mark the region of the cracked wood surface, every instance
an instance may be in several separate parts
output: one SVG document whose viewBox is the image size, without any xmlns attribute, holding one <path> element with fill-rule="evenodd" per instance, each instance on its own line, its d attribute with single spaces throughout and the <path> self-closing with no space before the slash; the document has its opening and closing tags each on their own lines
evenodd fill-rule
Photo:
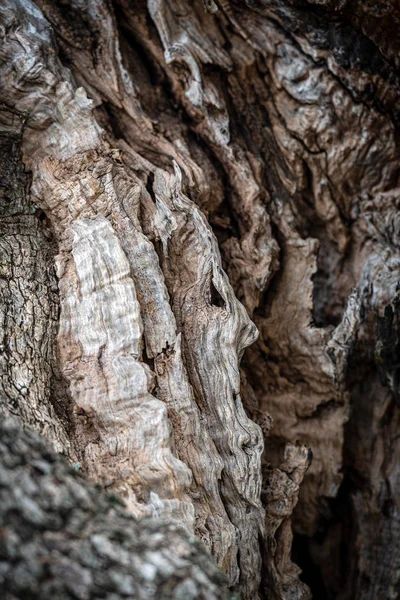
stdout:
<svg viewBox="0 0 400 600">
<path fill-rule="evenodd" d="M 397 598 L 399 505 L 398 388 L 398 289 L 399 275 L 398 204 L 398 10 L 393 2 L 362 3 L 267 0 L 188 2 L 177 0 L 97 0 L 64 2 L 8 0 L 2 4 L 1 97 L 2 167 L 6 173 L 1 245 L 6 260 L 2 279 L 5 343 L 2 383 L 7 408 L 34 425 L 70 457 L 78 457 L 89 476 L 121 494 L 136 516 L 156 515 L 181 521 L 203 541 L 242 598 L 306 598 L 310 594 L 290 559 L 293 510 L 294 551 L 315 594 L 335 598 Z M 22 310 L 27 351 L 7 342 L 15 337 L 15 314 Z M 22 252 L 26 256 L 21 273 L 6 266 Z M 19 293 L 9 294 L 19 281 Z"/>
</svg>

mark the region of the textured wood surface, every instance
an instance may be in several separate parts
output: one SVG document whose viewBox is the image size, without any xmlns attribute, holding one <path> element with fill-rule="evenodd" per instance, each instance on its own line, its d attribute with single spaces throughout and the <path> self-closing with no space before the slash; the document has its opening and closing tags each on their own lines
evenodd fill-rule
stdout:
<svg viewBox="0 0 400 600">
<path fill-rule="evenodd" d="M 0 494 L 1 556 L 0 583 L 3 600 L 38 598 L 45 600 L 77 598 L 81 600 L 133 598 L 142 599 L 225 599 L 229 596 L 224 587 L 224 578 L 201 544 L 182 527 L 164 523 L 156 519 L 137 521 L 123 508 L 119 499 L 84 481 L 80 474 L 61 457 L 54 454 L 39 436 L 28 429 L 22 429 L 16 419 L 0 419 Z"/>
<path fill-rule="evenodd" d="M 399 332 L 398 320 L 399 260 L 399 12 L 395 2 L 252 0 L 241 1 L 127 0 L 4 0 L 0 10 L 2 44 L 0 52 L 1 250 L 1 388 L 4 408 L 39 430 L 94 480 L 121 495 L 136 517 L 154 516 L 181 522 L 204 543 L 226 575 L 230 587 L 246 598 L 306 599 L 310 594 L 290 556 L 294 528 L 293 556 L 303 567 L 315 598 L 397 598 L 399 509 Z"/>
</svg>

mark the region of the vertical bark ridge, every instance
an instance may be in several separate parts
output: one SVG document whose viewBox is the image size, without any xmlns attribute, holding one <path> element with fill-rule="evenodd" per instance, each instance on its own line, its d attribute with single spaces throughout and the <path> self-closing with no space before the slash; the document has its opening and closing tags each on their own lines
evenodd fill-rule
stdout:
<svg viewBox="0 0 400 600">
<path fill-rule="evenodd" d="M 3 90 L 2 102 L 27 118 L 23 146 L 25 159 L 33 173 L 32 196 L 50 218 L 60 249 L 58 264 L 62 310 L 60 344 L 65 373 L 82 405 L 76 409 L 78 446 L 88 439 L 95 456 L 105 422 L 116 432 L 127 410 L 127 370 L 118 369 L 120 415 L 109 415 L 104 401 L 101 418 L 93 417 L 92 366 L 100 383 L 111 364 L 129 364 L 129 373 L 136 369 L 142 386 L 137 403 L 149 402 L 158 415 L 164 469 L 157 481 L 136 485 L 135 500 L 147 511 L 149 489 L 158 490 L 157 510 L 182 515 L 212 552 L 233 586 L 239 578 L 243 597 L 255 597 L 260 570 L 259 533 L 264 532 L 263 592 L 282 599 L 308 595 L 288 557 L 291 540 L 290 513 L 294 510 L 294 530 L 307 538 L 308 557 L 321 572 L 328 597 L 396 597 L 399 480 L 397 476 L 398 368 L 398 166 L 399 80 L 396 33 L 400 19 L 395 3 L 268 0 L 193 2 L 106 0 L 59 2 L 37 1 L 55 31 L 57 51 L 48 24 L 30 3 L 15 2 L 2 9 L 6 25 L 3 72 L 19 85 Z M 106 305 L 119 288 L 125 292 L 116 302 L 121 319 L 109 329 L 96 316 L 95 297 Z M 262 434 L 243 412 L 242 396 L 265 436 L 263 510 L 259 501 Z M 86 283 L 82 247 L 90 255 L 91 273 L 102 263 L 100 285 Z M 14 7 L 36 24 L 35 34 L 12 25 Z M 252 342 L 243 362 L 244 393 L 239 391 L 239 363 L 245 346 Z M 385 547 L 394 549 L 389 560 L 381 560 Z M 332 560 L 344 547 L 347 560 Z M 98 340 L 86 356 L 91 334 Z M 311 447 L 315 458 L 309 467 L 307 448 Z M 261 333 L 256 342 L 251 317 Z M 37 62 L 27 67 L 27 56 L 33 54 Z M 97 325 L 85 332 L 83 320 Z M 108 461 L 115 471 L 118 454 Z M 94 101 L 90 104 L 80 84 Z"/>
<path fill-rule="evenodd" d="M 24 12 L 25 4 L 15 3 L 17 11 L 7 13 L 7 41 L 3 66 L 9 77 L 24 80 L 24 89 L 15 93 L 11 86 L 3 90 L 4 98 L 30 114 L 31 122 L 24 135 L 24 161 L 32 172 L 32 199 L 50 218 L 60 247 L 56 261 L 61 303 L 59 343 L 61 366 L 69 383 L 78 426 L 76 442 L 82 453 L 84 468 L 92 477 L 120 493 L 136 516 L 151 514 L 183 521 L 190 530 L 202 531 L 220 566 L 227 572 L 230 584 L 240 588 L 244 597 L 256 597 L 260 579 L 260 553 L 258 535 L 263 529 L 263 512 L 260 504 L 262 439 L 259 428 L 246 417 L 240 400 L 238 363 L 246 346 L 255 339 L 256 330 L 236 298 L 221 268 L 217 242 L 200 211 L 181 195 L 175 200 L 188 222 L 180 224 L 179 233 L 190 240 L 174 256 L 173 272 L 184 271 L 205 242 L 206 263 L 193 271 L 209 303 L 211 299 L 210 266 L 216 291 L 221 286 L 232 317 L 225 326 L 228 311 L 218 310 L 203 326 L 204 341 L 188 359 L 193 344 L 193 324 L 176 323 L 175 290 L 170 290 L 173 313 L 154 248 L 142 231 L 138 215 L 149 198 L 141 179 L 150 169 L 145 160 L 140 169 L 122 166 L 118 152 L 109 149 L 103 133 L 93 117 L 93 105 L 53 54 L 54 43 L 48 25 L 34 5 Z M 203 440 L 201 464 L 192 449 L 187 450 L 192 434 L 181 439 L 177 430 L 173 441 L 167 407 L 172 417 L 178 382 L 186 386 L 188 410 L 194 415 Z M 161 370 L 162 355 L 174 352 L 175 370 L 167 374 Z M 161 203 L 153 225 L 157 236 L 166 223 L 165 210 Z M 164 171 L 155 171 L 157 179 L 175 190 L 180 177 L 169 178 Z M 205 350 L 216 377 L 214 382 L 200 360 Z M 25 69 L 27 48 L 35 50 L 28 73 Z M 191 295 L 184 303 L 189 314 L 198 301 Z M 175 453 L 195 467 L 196 483 L 192 487 L 192 472 Z M 181 329 L 188 379 L 179 351 Z M 219 432 L 206 418 L 217 417 Z M 222 350 L 218 361 L 212 347 Z M 154 364 L 156 378 L 147 364 Z M 180 379 L 171 381 L 172 372 Z M 162 187 L 154 191 L 156 199 Z"/>
<path fill-rule="evenodd" d="M 60 358 L 63 371 L 70 384 L 71 395 L 77 411 L 83 418 L 83 430 L 76 437 L 84 458 L 84 465 L 89 474 L 123 494 L 132 511 L 140 515 L 156 512 L 184 521 L 189 529 L 193 528 L 193 506 L 186 494 L 191 478 L 190 470 L 173 455 L 170 426 L 165 405 L 151 394 L 154 376 L 142 360 L 143 342 L 143 326 L 131 272 L 133 268 L 122 249 L 115 230 L 123 236 L 127 230 L 123 219 L 130 221 L 117 199 L 125 175 L 102 140 L 101 132 L 92 115 L 92 106 L 82 88 L 75 89 L 68 74 L 57 61 L 48 25 L 35 5 L 14 3 L 5 15 L 8 32 L 3 67 L 8 72 L 10 84 L 3 91 L 6 100 L 28 111 L 35 126 L 25 131 L 23 148 L 25 162 L 32 171 L 32 199 L 45 211 L 52 223 L 59 242 L 57 261 L 61 307 L 59 338 Z M 13 95 L 12 81 L 17 78 L 26 81 L 25 86 Z M 134 203 L 135 186 L 125 200 Z M 26 73 L 26 52 L 31 61 Z M 132 216 L 134 220 L 134 206 L 130 205 Z M 47 53 L 47 63 L 42 59 Z"/>
<path fill-rule="evenodd" d="M 208 431 L 223 461 L 221 477 L 221 495 L 229 517 L 240 533 L 238 544 L 240 569 L 243 591 L 248 598 L 258 593 L 260 566 L 258 539 L 263 530 L 263 512 L 259 498 L 261 481 L 260 462 L 263 446 L 261 429 L 246 416 L 240 397 L 240 374 L 237 365 L 245 348 L 256 338 L 256 329 L 250 321 L 244 308 L 235 297 L 227 277 L 222 270 L 216 241 L 204 216 L 198 209 L 181 191 L 181 175 L 176 164 L 174 177 L 157 170 L 153 187 L 160 220 L 155 229 L 163 245 L 163 267 L 178 325 L 183 334 L 183 353 L 198 405 L 206 421 Z M 220 297 L 222 306 L 216 305 L 211 293 L 212 285 Z M 179 262 L 180 256 L 186 256 L 184 265 Z"/>
</svg>

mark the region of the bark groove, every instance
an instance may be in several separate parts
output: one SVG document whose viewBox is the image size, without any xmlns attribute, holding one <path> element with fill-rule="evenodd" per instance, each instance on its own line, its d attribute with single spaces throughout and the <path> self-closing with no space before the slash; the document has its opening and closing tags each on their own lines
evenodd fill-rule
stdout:
<svg viewBox="0 0 400 600">
<path fill-rule="evenodd" d="M 153 516 L 178 521 L 202 541 L 227 577 L 229 586 L 246 598 L 304 599 L 311 595 L 291 560 L 292 522 L 299 562 L 314 593 L 331 598 L 397 598 L 400 567 L 398 544 L 400 487 L 398 430 L 399 412 L 399 103 L 398 40 L 400 15 L 395 2 L 272 0 L 137 0 L 4 0 L 0 13 L 2 44 L 0 52 L 0 160 L 2 172 L 0 230 L 1 274 L 1 387 L 4 409 L 34 426 L 97 482 L 121 495 L 135 517 Z"/>
</svg>

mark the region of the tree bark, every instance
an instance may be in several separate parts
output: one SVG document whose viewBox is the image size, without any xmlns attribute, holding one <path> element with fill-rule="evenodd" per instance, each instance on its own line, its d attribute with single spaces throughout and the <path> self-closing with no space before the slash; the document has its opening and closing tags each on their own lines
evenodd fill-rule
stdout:
<svg viewBox="0 0 400 600">
<path fill-rule="evenodd" d="M 398 598 L 400 509 L 399 448 L 399 177 L 399 9 L 394 2 L 263 0 L 137 0 L 4 0 L 0 10 L 0 168 L 1 410 L 35 429 L 96 483 L 120 496 L 135 519 L 156 518 L 179 523 L 201 540 L 227 578 L 228 587 L 245 598 L 302 599 L 312 597 L 373 599 Z M 100 597 L 89 587 L 82 597 Z"/>
<path fill-rule="evenodd" d="M 3 600 L 19 598 L 63 599 L 76 598 L 83 600 L 90 598 L 150 598 L 225 599 L 229 596 L 224 588 L 224 577 L 199 542 L 176 525 L 168 525 L 154 519 L 138 522 L 122 508 L 120 500 L 85 482 L 76 470 L 61 457 L 51 452 L 40 437 L 28 430 L 21 430 L 16 419 L 1 420 L 0 520 L 2 527 L 0 537 L 1 558 L 0 577 Z"/>
</svg>

